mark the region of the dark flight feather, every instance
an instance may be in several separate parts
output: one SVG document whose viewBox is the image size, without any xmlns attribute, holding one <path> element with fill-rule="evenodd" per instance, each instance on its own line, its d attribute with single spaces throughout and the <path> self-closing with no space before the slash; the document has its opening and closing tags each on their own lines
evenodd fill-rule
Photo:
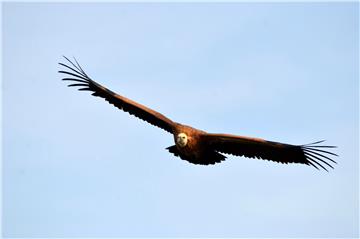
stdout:
<svg viewBox="0 0 360 239">
<path fill-rule="evenodd" d="M 319 150 L 313 147 L 312 148 L 308 145 L 294 145 L 268 141 L 261 139 L 239 136 L 223 134 L 205 134 L 203 137 L 204 142 L 209 148 L 222 153 L 253 158 L 268 160 L 286 164 L 291 163 L 298 163 L 311 165 L 318 169 L 313 163 L 314 163 L 321 167 L 327 171 L 323 164 L 332 168 L 334 167 L 329 162 L 335 163 L 337 162 L 322 154 L 316 152 Z M 333 154 L 331 155 L 338 156 L 330 152 L 321 150 L 324 153 Z"/>
<path fill-rule="evenodd" d="M 67 65 L 63 63 L 59 63 L 60 65 L 65 67 L 71 71 L 62 70 L 58 72 L 60 73 L 71 76 L 76 78 L 63 78 L 64 81 L 71 81 L 85 83 L 83 84 L 69 84 L 68 87 L 75 87 L 79 86 L 84 88 L 77 89 L 80 91 L 93 91 L 92 95 L 94 96 L 103 98 L 111 104 L 122 110 L 143 120 L 168 132 L 173 133 L 173 128 L 174 122 L 169 119 L 163 115 L 147 107 L 115 93 L 94 81 L 85 73 L 76 60 L 75 59 L 76 65 L 71 61 L 68 58 L 64 57 L 73 67 Z"/>
</svg>

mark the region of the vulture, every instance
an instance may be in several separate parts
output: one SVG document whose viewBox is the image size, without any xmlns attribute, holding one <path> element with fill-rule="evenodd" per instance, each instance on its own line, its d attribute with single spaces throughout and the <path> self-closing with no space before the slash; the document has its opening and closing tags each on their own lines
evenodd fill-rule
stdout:
<svg viewBox="0 0 360 239">
<path fill-rule="evenodd" d="M 338 155 L 327 150 L 335 146 L 320 145 L 324 140 L 302 145 L 295 145 L 270 141 L 258 138 L 248 137 L 229 134 L 208 133 L 204 131 L 196 129 L 192 127 L 175 122 L 158 112 L 108 89 L 90 78 L 84 71 L 74 57 L 74 62 L 65 57 L 67 64 L 59 63 L 64 69 L 57 72 L 64 74 L 64 78 L 61 80 L 72 82 L 67 86 L 72 87 L 79 87 L 78 91 L 91 91 L 93 96 L 100 97 L 104 99 L 116 107 L 130 114 L 164 130 L 173 135 L 175 144 L 165 149 L 174 155 L 193 164 L 208 165 L 223 162 L 227 157 L 223 154 L 267 160 L 285 164 L 294 163 L 302 164 L 312 166 L 317 169 L 324 169 L 333 168 L 333 164 L 337 163 L 331 158 Z"/>
</svg>

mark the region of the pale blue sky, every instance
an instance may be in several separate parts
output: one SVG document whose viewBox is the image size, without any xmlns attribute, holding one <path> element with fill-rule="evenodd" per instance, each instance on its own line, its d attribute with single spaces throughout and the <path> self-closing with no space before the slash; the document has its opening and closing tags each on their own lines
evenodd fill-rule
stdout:
<svg viewBox="0 0 360 239">
<path fill-rule="evenodd" d="M 162 3 L 142 4 L 36 4 L 4 3 L 3 9 L 3 234 L 7 237 L 57 237 L 186 236 L 199 237 L 358 237 L 358 174 L 358 85 L 359 74 L 358 65 L 358 3 L 310 3 L 166 4 Z M 328 144 L 337 145 L 338 165 L 330 173 L 301 165 L 283 165 L 271 162 L 230 156 L 224 163 L 206 167 L 189 164 L 168 153 L 165 148 L 173 144 L 171 135 L 122 112 L 100 99 L 67 87 L 57 72 L 62 55 L 75 56 L 93 79 L 113 90 L 159 111 L 174 120 L 211 132 L 220 132 L 259 137 L 275 141 L 300 144 L 326 139 Z"/>
</svg>

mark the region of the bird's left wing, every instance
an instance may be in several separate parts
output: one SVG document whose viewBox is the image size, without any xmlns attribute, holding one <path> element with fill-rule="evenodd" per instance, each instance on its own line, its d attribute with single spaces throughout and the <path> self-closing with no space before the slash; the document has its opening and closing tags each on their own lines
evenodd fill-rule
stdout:
<svg viewBox="0 0 360 239">
<path fill-rule="evenodd" d="M 69 58 L 64 57 L 72 66 L 61 63 L 58 63 L 62 66 L 66 68 L 71 71 L 59 71 L 59 72 L 67 75 L 68 77 L 62 79 L 65 81 L 71 81 L 75 83 L 67 86 L 82 87 L 78 90 L 83 91 L 93 91 L 92 95 L 103 98 L 111 104 L 122 110 L 143 120 L 168 132 L 171 133 L 173 132 L 173 128 L 175 123 L 171 120 L 163 115 L 147 107 L 127 98 L 116 93 L 111 91 L 103 86 L 92 80 L 83 70 L 75 59 L 76 65 L 68 59 Z"/>
<path fill-rule="evenodd" d="M 252 158 L 269 160 L 281 163 L 299 163 L 313 166 L 318 169 L 321 167 L 327 171 L 326 166 L 333 168 L 333 166 L 329 163 L 337 163 L 332 159 L 325 154 L 336 156 L 338 155 L 322 149 L 325 148 L 333 148 L 336 146 L 330 146 L 318 145 L 321 141 L 305 145 L 296 145 L 286 144 L 264 140 L 263 139 L 240 136 L 225 134 L 203 134 L 203 141 L 208 148 L 219 152 Z"/>
</svg>

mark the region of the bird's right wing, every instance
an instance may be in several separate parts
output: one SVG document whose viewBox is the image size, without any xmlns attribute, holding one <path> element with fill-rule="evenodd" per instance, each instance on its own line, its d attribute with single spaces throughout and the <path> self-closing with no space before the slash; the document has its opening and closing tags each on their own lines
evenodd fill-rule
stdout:
<svg viewBox="0 0 360 239">
<path fill-rule="evenodd" d="M 61 80 L 75 82 L 75 84 L 71 84 L 67 86 L 73 87 L 71 86 L 82 87 L 78 90 L 83 91 L 93 91 L 92 95 L 103 98 L 111 104 L 122 110 L 143 120 L 168 132 L 173 134 L 173 128 L 175 124 L 173 121 L 161 114 L 147 107 L 127 98 L 113 92 L 101 85 L 91 79 L 83 70 L 75 59 L 76 65 L 67 58 L 64 58 L 72 65 L 70 66 L 62 63 L 58 63 L 62 66 L 66 68 L 71 71 L 58 71 L 69 76 Z"/>
</svg>

